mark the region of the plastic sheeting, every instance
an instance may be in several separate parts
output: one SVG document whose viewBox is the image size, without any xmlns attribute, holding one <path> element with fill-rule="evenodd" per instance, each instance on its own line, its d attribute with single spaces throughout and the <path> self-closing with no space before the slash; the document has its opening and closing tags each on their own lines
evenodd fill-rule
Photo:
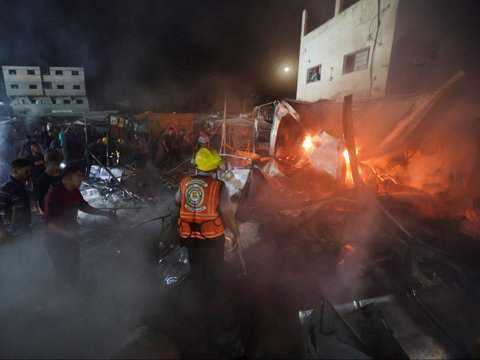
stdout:
<svg viewBox="0 0 480 360">
<path fill-rule="evenodd" d="M 403 153 L 405 145 L 416 136 L 415 131 L 427 114 L 453 84 L 463 77 L 463 72 L 458 72 L 441 87 L 430 93 L 412 96 L 395 96 L 373 99 L 367 102 L 354 104 L 353 115 L 355 134 L 355 142 L 359 150 L 358 159 L 364 160 L 396 153 Z M 342 119 L 343 103 L 336 102 L 331 100 L 322 100 L 315 102 L 307 102 L 288 100 L 288 102 L 283 101 L 282 109 L 288 109 L 293 115 L 305 131 L 314 131 L 322 130 L 339 139 L 343 138 Z"/>
<path fill-rule="evenodd" d="M 417 129 L 428 113 L 450 87 L 462 77 L 463 73 L 459 72 L 436 91 L 422 95 L 412 96 L 401 96 L 373 99 L 367 102 L 354 104 L 353 117 L 356 147 L 359 151 L 357 156 L 359 160 L 367 160 L 387 157 L 391 158 L 403 156 L 406 147 L 414 148 L 419 135 Z M 292 100 L 276 103 L 273 121 L 269 154 L 277 160 L 280 154 L 288 153 L 297 155 L 297 163 L 301 162 L 301 143 L 305 135 L 318 133 L 322 131 L 339 141 L 343 140 L 343 129 L 342 125 L 343 111 L 343 104 L 332 100 L 322 100 L 315 102 L 307 102 Z M 330 174 L 334 173 L 331 168 L 331 164 L 336 161 L 337 155 L 327 149 L 315 162 L 314 167 Z"/>
<path fill-rule="evenodd" d="M 271 130 L 269 153 L 270 156 L 275 157 L 277 150 L 277 146 L 280 139 L 279 137 L 285 135 L 281 132 L 279 132 L 281 123 L 288 117 L 290 117 L 295 120 L 298 124 L 298 126 L 301 126 L 300 119 L 298 115 L 289 104 L 284 102 L 281 102 L 276 105 L 274 113 L 273 122 Z"/>
<path fill-rule="evenodd" d="M 312 165 L 316 170 L 324 172 L 336 179 L 338 178 L 339 172 L 338 170 L 340 165 L 339 157 L 339 153 L 343 147 L 342 141 L 334 137 L 323 131 L 321 131 L 312 137 L 313 146 L 312 150 L 308 154 L 310 160 Z"/>
<path fill-rule="evenodd" d="M 165 285 L 172 285 L 176 284 L 182 280 L 186 277 L 190 270 L 190 266 L 188 252 L 187 248 L 183 247 L 176 247 L 167 254 L 160 259 L 158 263 L 157 272 L 158 276 Z"/>
<path fill-rule="evenodd" d="M 106 181 L 110 181 L 112 177 L 105 168 L 102 167 L 97 165 L 92 165 L 90 171 L 90 177 L 100 179 Z M 116 167 L 114 168 L 109 168 L 110 172 L 120 181 L 122 180 L 122 176 L 125 170 L 125 169 L 120 167 Z"/>
</svg>

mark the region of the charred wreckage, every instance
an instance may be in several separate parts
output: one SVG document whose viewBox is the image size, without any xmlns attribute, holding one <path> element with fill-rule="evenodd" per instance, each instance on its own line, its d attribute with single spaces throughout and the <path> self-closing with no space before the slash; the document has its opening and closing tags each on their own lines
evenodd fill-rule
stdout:
<svg viewBox="0 0 480 360">
<path fill-rule="evenodd" d="M 250 117 L 231 118 L 215 121 L 213 125 L 222 134 L 221 151 L 226 163 L 218 175 L 225 183 L 236 204 L 241 236 L 237 249 L 227 249 L 225 257 L 240 278 L 221 302 L 229 302 L 236 292 L 240 311 L 214 312 L 201 318 L 198 327 L 189 316 L 196 312 L 185 303 L 173 304 L 179 297 L 190 296 L 185 287 L 189 280 L 188 253 L 178 245 L 174 206 L 156 207 L 158 203 L 167 203 L 182 176 L 192 170 L 189 158 L 174 169 L 154 175 L 131 168 L 111 168 L 96 159 L 91 172 L 96 174 L 82 185 L 82 195 L 95 206 L 117 211 L 125 221 L 116 228 L 101 227 L 87 219 L 82 219 L 86 234 L 94 228 L 108 238 L 108 246 L 100 245 L 92 238 L 85 256 L 93 264 L 95 255 L 123 263 L 137 261 L 132 254 L 139 251 L 149 256 L 141 274 L 166 291 L 164 307 L 140 328 L 114 353 L 113 358 L 160 356 L 172 358 L 184 356 L 246 357 L 363 358 L 474 358 L 480 356 L 480 315 L 477 304 L 480 300 L 477 255 L 480 226 L 474 182 L 475 174 L 457 166 L 448 131 L 440 134 L 434 128 L 447 128 L 452 115 L 444 112 L 444 100 L 448 92 L 451 105 L 455 107 L 455 85 L 463 74 L 458 74 L 437 91 L 417 96 L 384 98 L 354 104 L 348 95 L 341 104 L 327 99 L 312 103 L 284 100 L 269 105 L 273 115 L 270 119 L 263 107 L 258 107 Z M 145 173 L 151 183 L 162 183 L 164 194 L 159 197 L 136 190 L 145 180 Z M 234 137 L 243 128 L 250 128 L 252 140 L 248 149 L 235 149 Z M 188 342 L 182 335 L 182 320 L 195 327 L 198 338 Z M 168 311 L 169 304 L 184 314 L 174 321 L 162 322 L 162 313 Z M 269 139 L 258 140 L 261 129 L 269 129 Z M 443 141 L 442 146 L 431 149 L 434 141 Z M 131 241 L 129 233 L 142 241 Z"/>
</svg>

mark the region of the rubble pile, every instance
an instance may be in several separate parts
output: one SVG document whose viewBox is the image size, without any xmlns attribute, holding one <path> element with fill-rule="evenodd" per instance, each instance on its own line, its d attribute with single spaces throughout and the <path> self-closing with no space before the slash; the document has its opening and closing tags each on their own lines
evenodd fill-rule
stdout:
<svg viewBox="0 0 480 360">
<path fill-rule="evenodd" d="M 226 280 L 206 297 L 198 291 L 199 274 L 192 274 L 188 251 L 180 246 L 177 230 L 178 209 L 174 203 L 174 195 L 181 179 L 194 170 L 188 153 L 183 153 L 167 166 L 163 154 L 137 162 L 142 165 L 121 164 L 120 155 L 116 166 L 91 165 L 90 175 L 81 186 L 82 196 L 94 207 L 115 212 L 122 221 L 113 223 L 84 214 L 80 215 L 82 263 L 82 275 L 100 304 L 95 310 L 108 309 L 110 299 L 115 299 L 114 310 L 108 316 L 117 317 L 123 333 L 136 328 L 123 344 L 117 343 L 114 357 L 129 354 L 134 357 L 163 348 L 172 356 L 236 357 L 255 356 L 382 358 L 427 358 L 476 357 L 479 353 L 480 316 L 476 304 L 480 301 L 478 253 L 480 233 L 480 203 L 474 190 L 476 170 L 455 162 L 454 142 L 444 141 L 437 150 L 425 129 L 425 121 L 434 106 L 451 84 L 447 84 L 436 92 L 415 97 L 376 100 L 352 109 L 351 100 L 341 104 L 326 100 L 311 104 L 282 101 L 274 105 L 269 144 L 262 148 L 255 143 L 255 132 L 244 131 L 258 122 L 242 117 L 218 125 L 214 132 L 222 128 L 232 141 L 220 142 L 224 164 L 216 173 L 230 195 L 240 229 L 237 248 L 227 230 L 225 256 Z M 446 133 L 430 134 L 436 140 L 444 138 Z M 474 156 L 468 165 L 477 164 Z"/>
</svg>

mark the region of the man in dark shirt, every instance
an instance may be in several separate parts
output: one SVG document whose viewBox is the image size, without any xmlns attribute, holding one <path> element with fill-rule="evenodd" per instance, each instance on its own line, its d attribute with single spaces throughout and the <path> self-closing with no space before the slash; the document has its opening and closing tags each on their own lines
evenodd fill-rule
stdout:
<svg viewBox="0 0 480 360">
<path fill-rule="evenodd" d="M 11 174 L 10 179 L 0 186 L 0 212 L 3 212 L 3 218 L 0 219 L 0 242 L 4 242 L 14 240 L 12 236 L 28 232 L 31 220 L 31 212 L 29 195 L 25 185 L 30 176 L 31 170 L 30 162 L 24 158 L 19 158 L 11 162 Z"/>
<path fill-rule="evenodd" d="M 31 145 L 31 154 L 26 158 L 30 161 L 31 169 L 31 179 L 33 184 L 36 184 L 35 183 L 42 173 L 44 173 L 45 169 L 45 164 L 44 157 L 42 153 L 40 145 L 36 143 L 35 143 Z"/>
<path fill-rule="evenodd" d="M 45 206 L 44 220 L 46 225 L 45 240 L 45 244 L 53 265 L 58 281 L 65 285 L 67 284 L 75 288 L 78 283 L 79 272 L 80 252 L 78 233 L 79 227 L 77 220 L 78 210 L 94 215 L 106 216 L 113 220 L 117 218 L 115 214 L 97 209 L 90 206 L 84 199 L 79 190 L 83 179 L 83 173 L 81 169 L 72 165 L 67 165 L 62 171 L 62 184 L 47 193 L 44 200 Z"/>
<path fill-rule="evenodd" d="M 149 149 L 148 142 L 146 138 L 143 134 L 135 134 L 135 138 L 137 141 L 135 157 L 136 168 L 143 170 L 144 169 L 149 158 Z"/>
<path fill-rule="evenodd" d="M 44 134 L 42 139 L 43 143 L 43 148 L 46 153 L 47 150 L 50 146 L 54 138 L 54 134 L 53 131 L 50 130 Z"/>
<path fill-rule="evenodd" d="M 164 150 L 164 155 L 165 153 L 164 159 L 163 161 L 165 166 L 170 166 L 175 159 L 176 158 L 175 137 L 175 133 L 174 129 L 172 127 L 168 128 L 167 133 L 163 136 L 162 143 Z"/>
<path fill-rule="evenodd" d="M 221 128 L 217 128 L 211 135 L 209 131 L 209 139 L 210 137 L 209 144 L 209 149 L 211 149 L 216 150 L 219 154 L 221 151 L 221 146 L 222 138 L 220 134 L 219 135 L 219 131 L 221 131 Z"/>
<path fill-rule="evenodd" d="M 59 156 L 55 153 L 49 153 L 46 154 L 45 160 L 46 168 L 45 172 L 40 175 L 34 184 L 33 188 L 38 204 L 38 208 L 43 214 L 44 210 L 44 200 L 45 196 L 48 192 L 51 186 L 57 186 L 61 184 L 60 167 L 60 160 Z"/>
<path fill-rule="evenodd" d="M 176 156 L 176 161 L 181 161 L 182 159 L 181 155 L 184 153 L 183 145 L 183 141 L 185 136 L 185 129 L 181 129 L 176 136 L 175 140 Z"/>
<path fill-rule="evenodd" d="M 30 135 L 26 135 L 26 140 L 24 144 L 22 145 L 22 149 L 20 153 L 18 155 L 19 159 L 21 157 L 29 157 L 27 156 L 31 155 L 31 145 L 35 143 L 32 139 L 32 136 Z"/>
</svg>

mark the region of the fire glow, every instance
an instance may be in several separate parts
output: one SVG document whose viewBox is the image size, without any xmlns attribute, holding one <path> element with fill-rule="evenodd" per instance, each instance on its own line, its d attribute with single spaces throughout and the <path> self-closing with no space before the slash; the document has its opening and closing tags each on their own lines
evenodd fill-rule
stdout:
<svg viewBox="0 0 480 360">
<path fill-rule="evenodd" d="M 302 146 L 307 152 L 311 150 L 313 146 L 313 144 L 312 137 L 309 135 L 307 135 L 304 140 L 302 144 Z"/>
<path fill-rule="evenodd" d="M 345 183 L 350 186 L 353 185 L 353 178 L 350 161 L 348 149 L 345 149 L 342 154 L 344 158 L 346 167 L 345 179 Z M 355 152 L 358 156 L 358 149 L 355 149 Z M 361 173 L 360 169 L 359 170 Z"/>
<path fill-rule="evenodd" d="M 343 152 L 343 156 L 347 165 L 351 164 L 350 163 L 350 160 L 348 151 L 346 148 Z"/>
<path fill-rule="evenodd" d="M 349 165 L 350 163 L 349 153 L 347 149 L 345 149 L 342 153 L 346 163 L 347 164 Z M 355 149 L 355 153 L 357 156 L 359 152 L 358 149 Z"/>
</svg>

